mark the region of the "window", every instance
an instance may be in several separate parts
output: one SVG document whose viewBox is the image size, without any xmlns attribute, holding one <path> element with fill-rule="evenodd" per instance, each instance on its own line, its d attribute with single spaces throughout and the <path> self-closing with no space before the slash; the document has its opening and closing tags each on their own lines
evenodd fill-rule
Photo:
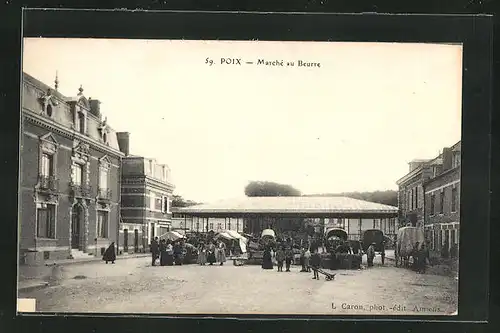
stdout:
<svg viewBox="0 0 500 333">
<path fill-rule="evenodd" d="M 414 207 L 417 208 L 418 208 L 418 187 L 415 187 L 415 203 Z"/>
<path fill-rule="evenodd" d="M 461 157 L 460 152 L 454 152 L 452 164 L 453 169 L 454 168 L 460 166 L 461 161 Z"/>
<path fill-rule="evenodd" d="M 410 190 L 409 193 L 409 209 L 412 210 L 413 210 L 413 190 Z"/>
<path fill-rule="evenodd" d="M 163 197 L 161 196 L 155 196 L 155 204 L 154 209 L 158 211 L 162 211 L 163 205 Z"/>
<path fill-rule="evenodd" d="M 452 212 L 456 212 L 457 211 L 458 193 L 457 188 L 455 187 L 453 188 L 452 189 L 452 195 L 451 210 Z"/>
<path fill-rule="evenodd" d="M 104 143 L 107 143 L 107 134 L 105 133 L 103 133 L 102 138 Z"/>
<path fill-rule="evenodd" d="M 99 238 L 108 238 L 108 212 L 106 211 L 98 211 L 97 236 Z"/>
<path fill-rule="evenodd" d="M 231 223 L 229 220 L 228 225 L 228 229 L 231 230 Z"/>
<path fill-rule="evenodd" d="M 46 108 L 46 113 L 48 117 L 52 117 L 53 111 L 53 109 L 51 105 L 49 103 Z"/>
<path fill-rule="evenodd" d="M 236 230 L 238 233 L 239 229 L 239 220 L 237 220 L 236 225 Z"/>
<path fill-rule="evenodd" d="M 431 216 L 435 214 L 435 195 L 433 194 L 431 194 L 430 199 L 430 214 Z"/>
<path fill-rule="evenodd" d="M 45 153 L 43 153 L 42 156 L 42 163 L 40 173 L 43 176 L 47 177 L 53 175 L 53 156 Z"/>
<path fill-rule="evenodd" d="M 37 208 L 37 237 L 41 238 L 45 238 L 54 239 L 55 237 L 55 205 L 47 204 L 45 208 Z"/>
<path fill-rule="evenodd" d="M 218 231 L 222 230 L 222 223 L 218 223 L 217 225 L 217 229 Z"/>
<path fill-rule="evenodd" d="M 209 223 L 209 229 L 212 230 L 214 229 L 214 227 L 213 223 Z"/>
<path fill-rule="evenodd" d="M 440 214 L 443 214 L 444 212 L 444 191 L 441 191 L 440 194 Z"/>
<path fill-rule="evenodd" d="M 85 114 L 83 113 L 79 113 L 78 117 L 79 122 L 78 120 L 79 125 L 78 128 L 80 133 L 85 134 Z"/>
<path fill-rule="evenodd" d="M 166 196 L 163 197 L 162 208 L 162 212 L 164 213 L 168 213 L 169 211 L 169 198 Z M 182 217 L 181 215 L 180 217 Z"/>
<path fill-rule="evenodd" d="M 153 161 L 151 160 L 147 161 L 149 162 L 149 173 L 152 177 L 153 175 Z"/>
<path fill-rule="evenodd" d="M 81 165 L 75 163 L 75 164 L 72 165 L 72 180 L 73 184 L 77 185 L 81 185 L 83 180 L 83 169 Z"/>
<path fill-rule="evenodd" d="M 100 169 L 99 182 L 99 188 L 105 190 L 109 189 L 108 188 L 108 170 L 104 168 L 102 168 Z"/>
<path fill-rule="evenodd" d="M 156 202 L 156 194 L 154 192 L 150 192 L 150 208 L 151 210 L 155 210 Z"/>
<path fill-rule="evenodd" d="M 196 229 L 199 233 L 200 228 L 200 224 L 198 220 L 196 223 Z"/>
</svg>

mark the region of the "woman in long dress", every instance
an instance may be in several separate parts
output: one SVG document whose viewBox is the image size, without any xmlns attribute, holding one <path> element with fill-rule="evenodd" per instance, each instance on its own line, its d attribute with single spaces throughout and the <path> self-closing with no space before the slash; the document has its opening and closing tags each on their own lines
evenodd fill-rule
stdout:
<svg viewBox="0 0 500 333">
<path fill-rule="evenodd" d="M 207 261 L 207 255 L 205 245 L 206 244 L 200 243 L 198 250 L 198 264 L 203 265 L 205 265 Z"/>
<path fill-rule="evenodd" d="M 214 244 L 212 243 L 210 243 L 208 247 L 207 258 L 207 262 L 208 260 L 209 265 L 213 265 L 216 261 L 216 257 L 215 252 L 216 249 Z"/>
<path fill-rule="evenodd" d="M 167 253 L 166 248 L 167 250 L 167 245 L 165 239 L 161 239 L 159 247 L 160 251 L 160 266 L 166 266 L 167 262 Z"/>
<path fill-rule="evenodd" d="M 223 264 L 226 260 L 226 247 L 224 242 L 220 241 L 218 245 L 216 259 L 216 261 L 220 263 L 220 266 L 224 265 Z"/>
<path fill-rule="evenodd" d="M 102 258 L 105 262 L 107 265 L 109 261 L 110 262 L 113 264 L 115 263 L 116 257 L 115 243 L 113 241 L 105 251 Z"/>
<path fill-rule="evenodd" d="M 262 268 L 265 269 L 273 269 L 273 265 L 271 251 L 269 247 L 266 247 L 263 254 Z"/>
</svg>

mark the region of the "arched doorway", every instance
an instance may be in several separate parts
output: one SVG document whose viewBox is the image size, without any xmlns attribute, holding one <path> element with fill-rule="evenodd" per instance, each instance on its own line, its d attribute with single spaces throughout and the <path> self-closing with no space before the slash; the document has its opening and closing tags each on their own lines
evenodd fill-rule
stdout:
<svg viewBox="0 0 500 333">
<path fill-rule="evenodd" d="M 80 204 L 75 204 L 72 209 L 72 214 L 71 237 L 71 245 L 72 249 L 80 249 L 81 243 L 82 222 L 84 217 L 84 213 L 83 208 Z"/>
</svg>

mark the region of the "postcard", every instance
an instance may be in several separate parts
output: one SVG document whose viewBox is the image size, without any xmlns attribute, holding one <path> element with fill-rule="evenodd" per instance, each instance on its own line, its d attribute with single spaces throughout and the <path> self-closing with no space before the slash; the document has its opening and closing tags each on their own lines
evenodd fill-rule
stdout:
<svg viewBox="0 0 500 333">
<path fill-rule="evenodd" d="M 421 315 L 458 315 L 462 101 L 462 44 L 427 43 L 157 40 L 69 38 L 24 38 L 20 146 L 18 311 L 23 312 L 234 315 L 244 314 L 417 316 Z"/>
</svg>

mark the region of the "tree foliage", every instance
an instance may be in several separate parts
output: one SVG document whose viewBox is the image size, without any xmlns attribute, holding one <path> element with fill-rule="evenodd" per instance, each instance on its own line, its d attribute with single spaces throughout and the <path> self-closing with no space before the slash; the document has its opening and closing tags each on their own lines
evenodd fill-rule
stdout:
<svg viewBox="0 0 500 333">
<path fill-rule="evenodd" d="M 181 207 L 185 207 L 192 206 L 198 204 L 197 202 L 190 200 L 185 200 L 182 196 L 178 195 L 173 195 L 172 203 L 172 207 L 176 207 L 180 208 Z"/>
<path fill-rule="evenodd" d="M 352 192 L 332 193 L 328 193 L 308 195 L 306 196 L 340 196 L 372 202 L 398 207 L 398 196 L 397 191 L 388 190 L 386 191 L 362 192 Z"/>
<path fill-rule="evenodd" d="M 273 182 L 263 181 L 251 181 L 245 188 L 245 195 L 249 197 L 267 197 L 290 196 L 301 196 L 301 192 L 297 189 L 290 185 L 285 184 L 281 184 Z"/>
</svg>

